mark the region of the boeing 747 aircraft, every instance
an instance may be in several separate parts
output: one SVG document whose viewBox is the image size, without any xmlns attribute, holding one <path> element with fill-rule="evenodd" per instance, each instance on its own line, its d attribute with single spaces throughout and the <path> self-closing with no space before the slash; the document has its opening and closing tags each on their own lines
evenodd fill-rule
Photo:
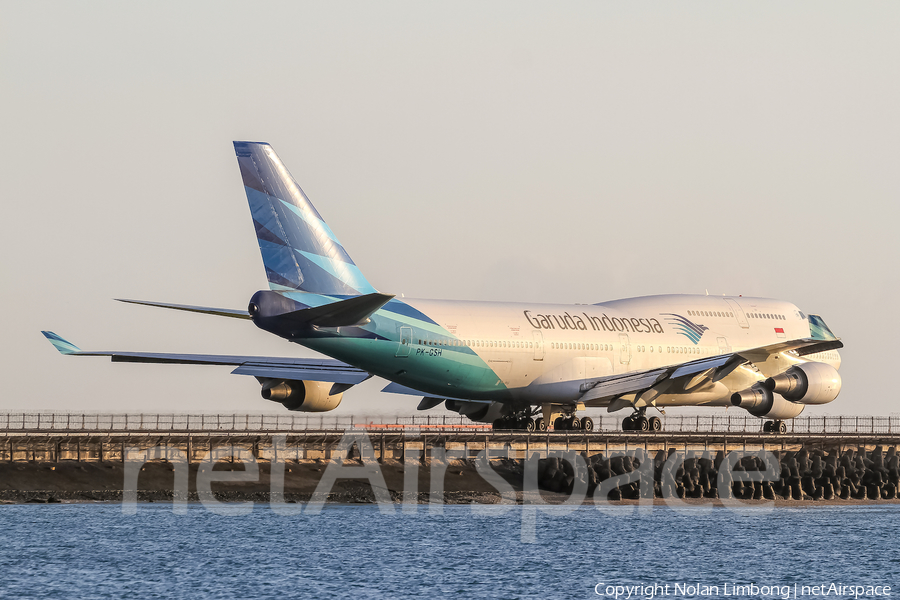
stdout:
<svg viewBox="0 0 900 600">
<path fill-rule="evenodd" d="M 631 411 L 622 423 L 625 430 L 661 430 L 662 421 L 646 412 L 674 406 L 738 406 L 764 421 L 765 432 L 786 431 L 784 420 L 798 416 L 806 406 L 832 402 L 841 390 L 839 347 L 843 346 L 818 315 L 807 315 L 791 302 L 762 298 L 697 295 L 662 295 L 615 300 L 591 305 L 569 305 L 400 299 L 374 289 L 268 144 L 236 141 L 234 145 L 270 289 L 254 293 L 246 311 L 131 300 L 126 302 L 248 320 L 264 330 L 332 358 L 318 359 L 99 351 L 83 351 L 52 332 L 42 332 L 63 355 L 108 356 L 120 362 L 232 365 L 232 373 L 257 377 L 263 398 L 280 403 L 290 411 L 319 412 L 335 409 L 348 389 L 375 375 L 392 382 L 382 391 L 421 396 L 418 408 L 425 411 L 443 403 L 447 409 L 501 429 L 556 430 L 593 430 L 592 419 L 576 416 L 588 406 Z"/>
</svg>

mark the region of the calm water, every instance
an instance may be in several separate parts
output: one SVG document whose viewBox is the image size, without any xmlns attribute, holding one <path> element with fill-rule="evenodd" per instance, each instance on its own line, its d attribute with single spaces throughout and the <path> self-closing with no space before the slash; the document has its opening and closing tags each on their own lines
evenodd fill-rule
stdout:
<svg viewBox="0 0 900 600">
<path fill-rule="evenodd" d="M 522 506 L 500 515 L 478 516 L 467 506 L 447 506 L 439 516 L 420 506 L 416 514 L 383 514 L 374 506 L 329 506 L 320 515 L 280 515 L 265 507 L 240 516 L 215 515 L 199 505 L 191 505 L 186 515 L 173 514 L 171 505 L 141 504 L 136 515 L 123 515 L 120 505 L 0 505 L 0 596 L 7 598 L 459 598 L 595 598 L 595 584 L 694 583 L 709 585 L 756 583 L 781 585 L 830 583 L 894 585 L 900 593 L 900 507 L 822 507 L 768 510 L 693 509 L 681 512 L 659 506 L 642 515 L 630 507 L 580 508 L 566 515 L 536 513 L 536 543 L 521 543 Z M 679 597 L 671 586 L 669 597 Z"/>
</svg>

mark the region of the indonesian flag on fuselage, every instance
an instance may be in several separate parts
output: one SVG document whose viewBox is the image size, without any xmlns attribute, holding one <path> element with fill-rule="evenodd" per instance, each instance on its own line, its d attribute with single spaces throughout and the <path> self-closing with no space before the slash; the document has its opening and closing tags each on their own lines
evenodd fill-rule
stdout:
<svg viewBox="0 0 900 600">
<path fill-rule="evenodd" d="M 774 329 L 776 334 L 778 338 L 786 338 L 785 333 L 783 328 L 779 327 L 775 327 Z"/>
</svg>

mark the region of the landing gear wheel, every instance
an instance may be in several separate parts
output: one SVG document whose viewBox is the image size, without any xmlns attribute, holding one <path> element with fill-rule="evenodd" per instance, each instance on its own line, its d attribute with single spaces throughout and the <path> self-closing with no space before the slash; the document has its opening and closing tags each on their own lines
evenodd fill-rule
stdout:
<svg viewBox="0 0 900 600">
<path fill-rule="evenodd" d="M 641 431 L 648 431 L 650 427 L 649 420 L 645 417 L 642 416 L 638 418 L 637 429 Z"/>
<path fill-rule="evenodd" d="M 581 421 L 582 421 L 582 429 L 587 432 L 591 432 L 594 428 L 594 424 L 591 418 L 587 417 L 583 417 Z"/>
<path fill-rule="evenodd" d="M 660 418 L 654 416 L 648 419 L 649 429 L 651 431 L 657 432 L 662 430 L 662 422 Z"/>
<path fill-rule="evenodd" d="M 506 420 L 503 418 L 498 418 L 493 422 L 492 427 L 495 430 L 500 430 L 505 429 L 506 424 Z"/>
<path fill-rule="evenodd" d="M 554 422 L 554 430 L 559 431 L 565 430 L 566 428 L 566 423 L 564 418 L 562 417 L 558 417 Z"/>
<path fill-rule="evenodd" d="M 547 425 L 543 418 L 539 416 L 539 418 L 535 420 L 535 430 L 543 432 L 547 430 Z"/>
<path fill-rule="evenodd" d="M 787 426 L 785 422 L 783 421 L 776 421 L 777 425 L 778 433 L 783 435 L 787 433 Z"/>
<path fill-rule="evenodd" d="M 633 417 L 629 416 L 624 418 L 622 422 L 622 431 L 632 431 L 634 428 L 634 421 Z"/>
<path fill-rule="evenodd" d="M 569 421 L 569 429 L 575 431 L 581 430 L 582 426 L 581 420 L 578 417 L 572 416 Z"/>
<path fill-rule="evenodd" d="M 534 420 L 529 417 L 525 419 L 524 428 L 526 431 L 531 432 L 535 431 L 536 424 Z"/>
<path fill-rule="evenodd" d="M 773 431 L 773 427 L 774 423 L 771 421 L 765 421 L 763 425 L 763 431 L 766 433 L 772 433 Z"/>
</svg>

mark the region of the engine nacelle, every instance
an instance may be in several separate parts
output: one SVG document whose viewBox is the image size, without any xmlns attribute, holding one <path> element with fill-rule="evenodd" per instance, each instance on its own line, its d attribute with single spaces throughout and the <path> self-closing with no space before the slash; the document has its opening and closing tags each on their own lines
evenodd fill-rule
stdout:
<svg viewBox="0 0 900 600">
<path fill-rule="evenodd" d="M 264 382 L 260 393 L 264 399 L 279 402 L 289 411 L 308 412 L 324 412 L 333 410 L 341 403 L 343 392 L 332 394 L 332 390 L 337 384 L 330 382 L 291 380 L 278 380 L 274 379 Z"/>
<path fill-rule="evenodd" d="M 788 401 L 780 395 L 774 393 L 761 383 L 757 383 L 750 388 L 733 394 L 731 398 L 732 404 L 748 411 L 751 415 L 762 418 L 782 420 L 796 417 L 803 411 L 804 405 Z"/>
<path fill-rule="evenodd" d="M 833 401 L 840 393 L 842 382 L 837 370 L 829 364 L 818 362 L 808 362 L 796 365 L 784 372 L 766 380 L 764 386 L 770 391 L 781 395 L 789 401 L 801 404 L 823 404 Z"/>
<path fill-rule="evenodd" d="M 447 409 L 467 417 L 474 422 L 487 423 L 492 423 L 504 414 L 504 404 L 497 402 L 470 402 L 447 399 L 445 403 Z"/>
</svg>

